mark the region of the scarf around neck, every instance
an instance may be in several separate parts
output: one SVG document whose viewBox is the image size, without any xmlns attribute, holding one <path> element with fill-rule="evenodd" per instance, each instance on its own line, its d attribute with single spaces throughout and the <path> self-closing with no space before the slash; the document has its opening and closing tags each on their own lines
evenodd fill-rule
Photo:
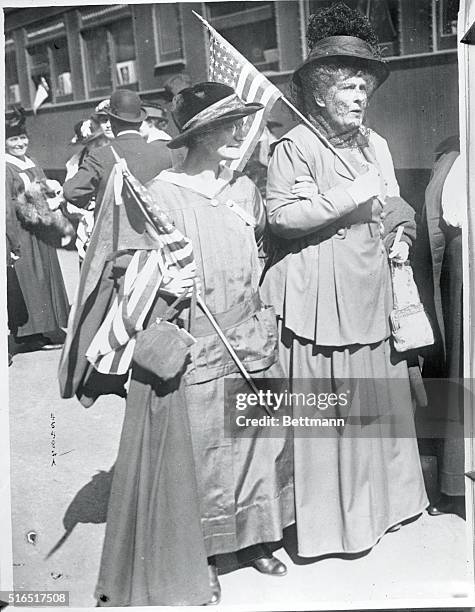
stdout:
<svg viewBox="0 0 475 612">
<path fill-rule="evenodd" d="M 352 128 L 344 132 L 336 133 L 334 129 L 322 115 L 318 114 L 314 116 L 309 116 L 309 119 L 314 126 L 321 132 L 334 147 L 339 148 L 360 148 L 362 149 L 368 147 L 369 141 L 370 130 L 364 126 L 361 126 L 357 128 Z"/>
</svg>

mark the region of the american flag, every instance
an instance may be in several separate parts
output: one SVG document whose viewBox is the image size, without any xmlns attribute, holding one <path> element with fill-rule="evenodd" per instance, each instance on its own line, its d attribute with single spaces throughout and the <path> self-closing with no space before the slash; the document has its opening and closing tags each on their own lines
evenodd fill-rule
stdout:
<svg viewBox="0 0 475 612">
<path fill-rule="evenodd" d="M 115 206 L 124 205 L 124 199 L 128 200 L 132 206 L 138 206 L 147 219 L 156 230 L 155 237 L 158 249 L 135 251 L 125 273 L 124 281 L 113 301 L 105 318 L 94 337 L 86 353 L 87 358 L 97 371 L 106 374 L 125 374 L 130 367 L 136 340 L 136 334 L 143 329 L 144 321 L 152 306 L 165 274 L 172 277 L 175 271 L 188 269 L 192 275 L 196 270 L 196 263 L 193 255 L 191 242 L 173 225 L 166 214 L 153 199 L 147 190 L 129 171 L 124 160 L 120 159 L 114 168 L 110 180 L 114 181 Z"/>
<path fill-rule="evenodd" d="M 231 162 L 228 166 L 234 170 L 242 170 L 250 157 L 262 133 L 271 110 L 277 99 L 282 97 L 282 92 L 276 87 L 210 25 L 202 17 L 195 13 L 208 29 L 210 33 L 210 59 L 208 75 L 210 81 L 215 81 L 228 85 L 234 89 L 239 97 L 246 103 L 260 103 L 264 105 L 263 109 L 245 119 L 244 128 L 245 138 L 241 146 L 240 158 Z"/>
</svg>

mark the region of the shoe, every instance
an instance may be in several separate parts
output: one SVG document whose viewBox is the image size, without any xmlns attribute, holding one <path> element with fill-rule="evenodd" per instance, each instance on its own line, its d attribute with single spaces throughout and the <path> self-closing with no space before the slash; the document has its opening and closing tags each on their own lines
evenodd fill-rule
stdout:
<svg viewBox="0 0 475 612">
<path fill-rule="evenodd" d="M 465 500 L 464 496 L 450 496 L 443 494 L 441 498 L 435 503 L 428 505 L 427 511 L 430 516 L 438 516 L 446 514 L 456 514 L 465 520 Z"/>
<path fill-rule="evenodd" d="M 401 523 L 397 523 L 388 529 L 386 533 L 393 533 L 399 531 L 401 528 Z"/>
<path fill-rule="evenodd" d="M 251 563 L 252 566 L 261 573 L 273 576 L 285 576 L 287 573 L 287 566 L 274 556 L 275 555 L 270 554 L 270 556 L 261 557 L 254 560 Z"/>
<path fill-rule="evenodd" d="M 221 587 L 218 579 L 218 575 L 216 565 L 212 564 L 208 564 L 209 582 L 212 594 L 210 600 L 204 605 L 216 605 L 220 603 L 221 597 Z"/>
<path fill-rule="evenodd" d="M 40 341 L 41 343 L 41 350 L 54 350 L 62 348 L 63 344 L 61 343 L 52 341 L 51 339 L 45 336 L 43 336 Z"/>
</svg>

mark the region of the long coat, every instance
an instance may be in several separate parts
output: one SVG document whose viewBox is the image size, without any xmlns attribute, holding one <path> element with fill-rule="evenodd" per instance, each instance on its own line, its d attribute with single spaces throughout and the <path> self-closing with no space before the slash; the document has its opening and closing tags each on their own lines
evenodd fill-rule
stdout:
<svg viewBox="0 0 475 612">
<path fill-rule="evenodd" d="M 26 305 L 27 318 L 17 322 L 19 328 L 12 330 L 19 337 L 56 331 L 66 326 L 69 309 L 69 304 L 56 250 L 52 245 L 44 241 L 41 232 L 23 226 L 11 218 L 9 239 L 12 240 L 11 228 L 13 227 L 17 250 L 19 250 L 20 258 L 14 265 L 24 302 L 21 306 L 22 311 Z M 6 159 L 6 195 L 11 217 L 15 214 L 18 194 L 24 190 L 28 184 L 36 179 L 45 179 L 44 172 L 35 160 L 27 157 L 23 160 L 7 154 Z"/>
</svg>

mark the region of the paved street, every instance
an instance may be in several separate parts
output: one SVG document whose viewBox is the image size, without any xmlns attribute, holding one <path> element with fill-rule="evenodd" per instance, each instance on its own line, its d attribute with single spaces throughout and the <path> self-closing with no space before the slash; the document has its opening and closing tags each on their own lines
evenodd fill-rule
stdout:
<svg viewBox="0 0 475 612">
<path fill-rule="evenodd" d="M 12 495 L 14 578 L 16 589 L 69 590 L 71 606 L 95 606 L 93 595 L 100 560 L 111 468 L 115 461 L 124 409 L 123 401 L 113 397 L 104 397 L 86 411 L 76 400 L 60 400 L 56 375 L 60 351 L 40 351 L 16 355 L 10 373 L 11 438 L 12 450 Z M 259 604 L 271 610 L 287 610 L 325 608 L 331 602 L 351 601 L 355 603 L 397 600 L 401 606 L 411 601 L 432 598 L 432 606 L 467 605 L 465 598 L 472 587 L 464 521 L 456 516 L 430 517 L 426 515 L 404 527 L 398 532 L 386 535 L 369 554 L 353 560 L 327 559 L 314 563 L 294 564 L 285 551 L 278 554 L 289 566 L 288 576 L 281 579 L 266 577 L 249 568 L 225 574 L 221 580 L 223 591 L 222 607 L 233 605 L 239 610 L 255 610 Z M 62 252 L 61 259 L 71 297 L 77 278 L 76 253 Z M 57 450 L 56 465 L 52 466 L 52 431 Z M 324 529 L 325 525 L 315 525 L 315 529 Z"/>
</svg>

